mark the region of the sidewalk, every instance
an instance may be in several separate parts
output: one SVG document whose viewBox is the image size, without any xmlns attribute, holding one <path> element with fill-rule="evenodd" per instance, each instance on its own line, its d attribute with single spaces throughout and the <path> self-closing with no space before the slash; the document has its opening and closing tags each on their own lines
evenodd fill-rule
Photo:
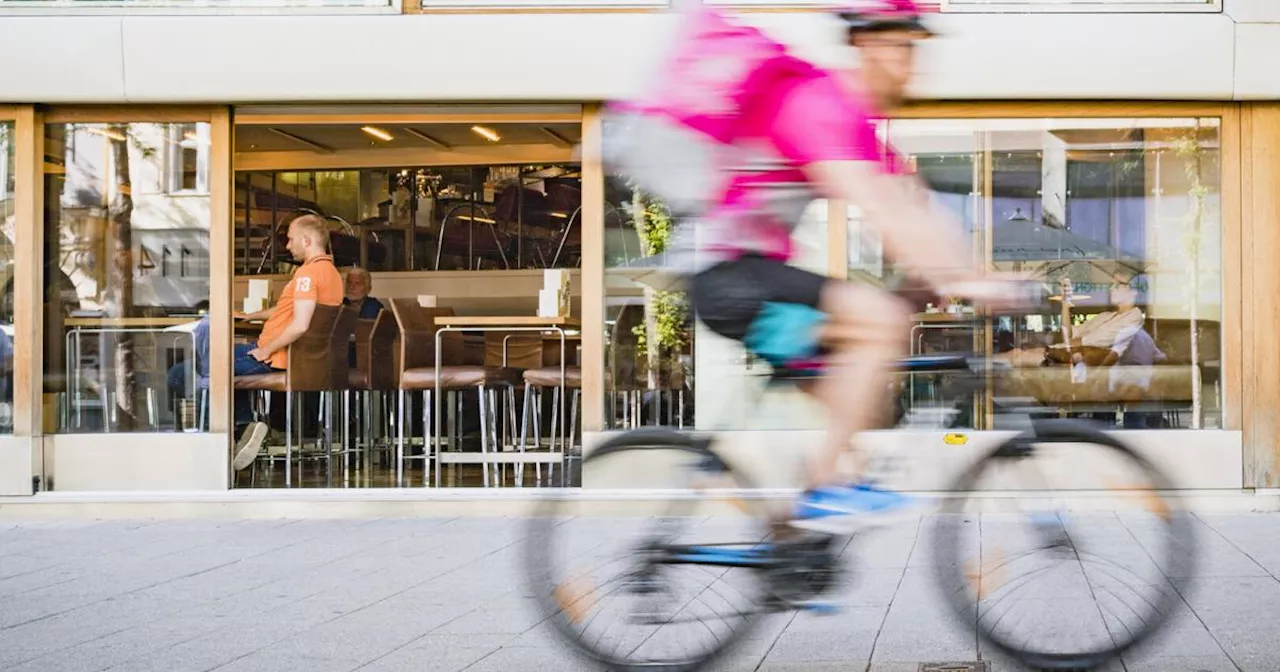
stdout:
<svg viewBox="0 0 1280 672">
<path fill-rule="evenodd" d="M 592 669 L 565 654 L 539 622 L 518 581 L 520 520 L 507 518 L 426 519 L 0 523 L 0 670 L 82 672 L 109 670 L 120 672 L 278 672 L 507 671 Z M 718 669 L 777 672 L 869 670 L 916 672 L 920 663 L 991 658 L 943 613 L 928 567 L 929 558 L 918 521 L 879 533 L 860 555 L 863 564 L 851 608 L 833 617 L 778 615 Z M 1202 576 L 1159 643 L 1114 669 L 1179 672 L 1280 669 L 1280 514 L 1203 514 L 1201 520 Z M 997 661 L 991 670 L 1016 669 Z"/>
</svg>

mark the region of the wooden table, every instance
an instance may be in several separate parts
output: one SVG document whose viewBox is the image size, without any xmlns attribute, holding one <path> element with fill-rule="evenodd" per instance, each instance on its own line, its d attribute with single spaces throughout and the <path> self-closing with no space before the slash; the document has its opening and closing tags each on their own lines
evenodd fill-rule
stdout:
<svg viewBox="0 0 1280 672">
<path fill-rule="evenodd" d="M 234 337 L 240 337 L 248 339 L 256 339 L 261 333 L 265 322 L 259 321 L 249 321 L 238 319 L 232 319 Z"/>
<path fill-rule="evenodd" d="M 435 387 L 433 399 L 433 439 L 431 449 L 435 450 L 436 465 L 435 484 L 438 489 L 441 485 L 441 467 L 444 462 L 459 463 L 476 463 L 484 465 L 487 482 L 488 464 L 510 463 L 520 465 L 531 463 L 560 464 L 561 486 L 567 482 L 566 409 L 568 402 L 566 386 L 566 344 L 569 330 L 581 330 L 581 319 L 572 317 L 507 316 L 455 316 L 438 316 L 435 320 L 437 327 L 435 335 Z M 560 451 L 527 454 L 522 451 L 508 455 L 502 450 L 503 446 L 496 446 L 493 453 L 473 453 L 451 452 L 447 457 L 441 449 L 441 417 L 442 339 L 444 332 L 551 332 L 556 334 L 560 343 L 560 386 L 559 425 Z M 481 431 L 485 431 L 484 418 L 481 418 Z M 504 365 L 507 358 L 504 340 Z"/>
<path fill-rule="evenodd" d="M 161 327 L 179 326 L 199 321 L 201 316 L 186 316 L 184 317 L 68 317 L 63 320 L 63 326 L 73 328 L 136 328 L 145 329 Z"/>
</svg>

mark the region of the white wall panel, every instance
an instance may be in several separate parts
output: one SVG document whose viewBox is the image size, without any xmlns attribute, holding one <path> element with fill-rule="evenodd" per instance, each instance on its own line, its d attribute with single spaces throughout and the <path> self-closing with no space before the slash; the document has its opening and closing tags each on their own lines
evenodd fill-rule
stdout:
<svg viewBox="0 0 1280 672">
<path fill-rule="evenodd" d="M 1280 22 L 1280 3 L 1275 0 L 1225 0 L 1223 11 L 1238 23 L 1271 23 Z"/>
<path fill-rule="evenodd" d="M 122 433 L 118 434 L 64 434 L 45 437 L 46 460 L 54 490 L 61 491 L 162 491 L 225 490 L 228 482 L 230 437 L 225 434 Z"/>
<path fill-rule="evenodd" d="M 5 17 L 0 19 L 0 82 L 0 100 L 16 102 L 55 102 L 89 100 L 122 101 L 125 93 L 122 53 L 121 19 L 117 17 Z"/>
<path fill-rule="evenodd" d="M 1238 24 L 1235 48 L 1235 98 L 1242 100 L 1274 100 L 1280 97 L 1280 58 L 1277 53 L 1280 48 L 1280 23 Z M 1280 1 L 1275 2 L 1280 8 Z"/>
<path fill-rule="evenodd" d="M 647 13 L 447 14 L 407 16 L 128 16 L 121 18 L 0 18 L 0 61 L 23 66 L 0 69 L 0 102 L 203 102 L 596 100 L 626 94 L 651 48 L 663 44 L 667 16 Z M 940 15 L 935 24 L 948 36 L 927 48 L 920 95 L 937 98 L 994 99 L 1071 99 L 1089 98 L 1229 100 L 1234 89 L 1235 23 L 1225 14 Z M 815 47 L 814 35 L 835 35 L 832 24 L 819 14 L 765 13 L 750 17 L 783 37 L 807 44 L 806 52 L 828 62 L 848 57 L 840 46 Z M 1280 41 L 1260 42 L 1258 62 L 1277 61 Z M 1268 84 L 1251 80 L 1252 95 L 1263 96 Z"/>
</svg>

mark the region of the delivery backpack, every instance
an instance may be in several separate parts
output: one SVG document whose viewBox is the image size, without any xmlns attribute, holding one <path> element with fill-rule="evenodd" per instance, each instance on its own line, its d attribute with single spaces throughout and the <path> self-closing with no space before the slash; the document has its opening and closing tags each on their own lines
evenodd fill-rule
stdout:
<svg viewBox="0 0 1280 672">
<path fill-rule="evenodd" d="M 785 47 L 756 28 L 735 24 L 711 7 L 698 3 L 681 11 L 675 41 L 663 46 L 664 56 L 645 89 L 632 99 L 611 102 L 604 111 L 604 159 L 607 170 L 623 175 L 641 189 L 657 197 L 678 218 L 696 217 L 715 204 L 734 171 L 751 169 L 752 156 L 735 145 L 742 119 L 768 90 L 789 78 L 813 71 L 816 66 L 788 54 Z"/>
</svg>

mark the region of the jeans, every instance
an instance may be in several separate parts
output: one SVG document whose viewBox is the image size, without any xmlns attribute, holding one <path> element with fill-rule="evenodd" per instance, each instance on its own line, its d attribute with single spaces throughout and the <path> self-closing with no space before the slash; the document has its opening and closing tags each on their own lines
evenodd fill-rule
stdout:
<svg viewBox="0 0 1280 672">
<path fill-rule="evenodd" d="M 233 370 L 234 376 L 244 376 L 270 373 L 278 371 L 270 366 L 253 358 L 249 353 L 257 347 L 255 344 L 235 344 L 233 359 Z M 252 421 L 251 403 L 249 391 L 236 391 L 234 400 L 235 422 L 237 432 Z"/>
</svg>

